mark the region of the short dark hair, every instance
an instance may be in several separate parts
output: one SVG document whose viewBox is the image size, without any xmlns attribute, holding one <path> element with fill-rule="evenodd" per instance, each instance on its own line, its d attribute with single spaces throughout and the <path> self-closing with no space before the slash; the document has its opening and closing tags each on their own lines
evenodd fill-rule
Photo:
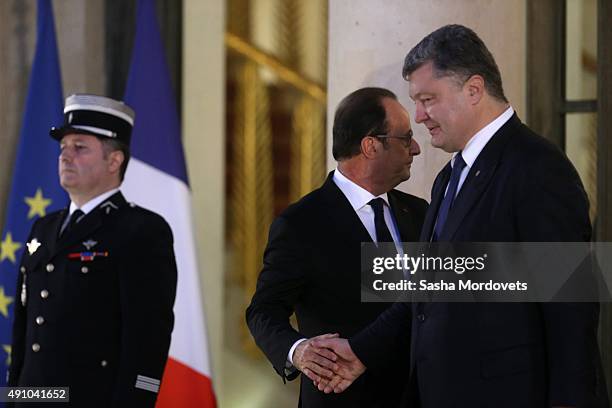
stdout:
<svg viewBox="0 0 612 408">
<path fill-rule="evenodd" d="M 116 151 L 121 151 L 124 156 L 124 160 L 120 168 L 120 181 L 123 182 L 129 160 L 130 160 L 130 150 L 128 145 L 118 140 L 105 137 L 99 137 L 100 141 L 101 140 L 105 158 L 110 152 Z"/>
<path fill-rule="evenodd" d="M 377 134 L 383 134 L 387 132 L 386 112 L 382 102 L 385 97 L 397 100 L 397 96 L 388 89 L 373 87 L 366 87 L 355 91 L 344 98 L 339 104 L 335 112 L 333 128 L 333 142 L 332 155 L 337 161 L 350 158 L 360 153 L 360 141 L 368 135 Z"/>
<path fill-rule="evenodd" d="M 409 52 L 405 58 L 402 75 L 405 79 L 421 66 L 429 62 L 433 63 L 434 72 L 437 77 L 448 76 L 456 76 L 463 82 L 473 75 L 479 75 L 484 78 L 485 88 L 489 94 L 500 101 L 507 102 L 503 89 L 500 71 L 492 55 L 484 43 L 473 30 L 461 25 L 446 25 L 436 30 L 425 37 Z"/>
</svg>

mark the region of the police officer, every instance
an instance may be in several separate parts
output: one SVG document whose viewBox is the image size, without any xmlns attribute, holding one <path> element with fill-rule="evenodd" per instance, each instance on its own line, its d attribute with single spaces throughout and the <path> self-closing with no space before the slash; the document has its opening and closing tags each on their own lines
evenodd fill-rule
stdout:
<svg viewBox="0 0 612 408">
<path fill-rule="evenodd" d="M 123 103 L 106 97 L 79 94 L 67 97 L 63 127 L 51 128 L 50 135 L 60 143 L 59 170 L 60 183 L 72 199 L 69 208 L 42 217 L 35 222 L 21 261 L 17 292 L 21 297 L 16 301 L 9 386 L 68 386 L 71 407 L 154 407 L 168 353 L 174 319 L 172 309 L 175 297 L 177 276 L 171 229 L 161 216 L 127 202 L 119 190 L 129 159 L 129 143 L 135 115 L 132 109 Z"/>
</svg>

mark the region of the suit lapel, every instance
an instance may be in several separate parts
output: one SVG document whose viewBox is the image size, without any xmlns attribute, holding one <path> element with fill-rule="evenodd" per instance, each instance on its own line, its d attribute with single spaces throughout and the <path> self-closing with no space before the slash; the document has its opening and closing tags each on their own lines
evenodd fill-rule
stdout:
<svg viewBox="0 0 612 408">
<path fill-rule="evenodd" d="M 40 263 L 49 259 L 50 255 L 54 253 L 57 242 L 58 232 L 61 225 L 65 217 L 66 210 L 61 210 L 56 213 L 48 216 L 48 222 L 44 225 L 37 229 L 37 233 L 33 234 L 31 240 L 36 239 L 41 245 L 34 253 L 30 253 L 27 247 L 24 257 L 24 262 L 29 269 L 33 269 Z M 41 233 L 44 235 L 37 235 Z"/>
<path fill-rule="evenodd" d="M 442 241 L 451 241 L 465 216 L 469 213 L 470 209 L 475 205 L 493 176 L 495 169 L 495 163 L 482 164 L 477 166 L 476 162 L 471 169 L 457 197 L 456 197 L 439 240 Z"/>
<path fill-rule="evenodd" d="M 102 213 L 96 208 L 89 213 L 69 231 L 67 231 L 59 238 L 56 249 L 58 252 L 69 246 L 73 245 L 81 239 L 84 239 L 88 235 L 96 231 L 100 227 L 102 226 Z"/>
<path fill-rule="evenodd" d="M 461 222 L 478 201 L 481 197 L 485 189 L 492 179 L 496 169 L 502 159 L 502 153 L 510 137 L 516 126 L 521 124 L 515 113 L 509 121 L 504 124 L 489 141 L 480 153 L 469 172 L 461 189 L 454 202 L 439 240 L 442 241 L 451 241 L 460 226 Z"/>
<path fill-rule="evenodd" d="M 389 203 L 399 231 L 401 242 L 408 242 L 410 236 L 417 236 L 420 232 L 415 224 L 409 208 L 400 201 L 394 191 L 392 189 L 388 194 Z"/>
<path fill-rule="evenodd" d="M 57 244 L 53 253 L 58 252 L 80 241 L 85 239 L 101 227 L 103 223 L 104 218 L 127 204 L 121 192 L 117 192 L 104 201 L 90 212 L 78 223 L 71 230 L 67 232 L 57 240 Z"/>
<path fill-rule="evenodd" d="M 436 178 L 432 190 L 431 199 L 431 203 L 426 213 L 424 222 L 420 238 L 420 241 L 425 242 L 430 241 L 433 233 L 433 229 L 436 221 L 438 210 L 442 201 L 451 172 L 450 161 L 440 172 Z"/>
<path fill-rule="evenodd" d="M 333 172 L 330 172 L 325 182 L 322 187 L 322 191 L 325 202 L 325 210 L 329 216 L 331 222 L 338 225 L 334 230 L 343 231 L 342 237 L 351 237 L 358 242 L 372 242 L 370 235 L 357 214 L 344 194 L 333 180 Z"/>
<path fill-rule="evenodd" d="M 45 245 L 46 243 L 48 253 L 54 255 L 58 241 L 60 228 L 68 212 L 68 209 L 62 209 L 57 215 L 50 223 L 49 227 L 44 229 L 46 235 L 42 238 L 41 242 Z"/>
</svg>

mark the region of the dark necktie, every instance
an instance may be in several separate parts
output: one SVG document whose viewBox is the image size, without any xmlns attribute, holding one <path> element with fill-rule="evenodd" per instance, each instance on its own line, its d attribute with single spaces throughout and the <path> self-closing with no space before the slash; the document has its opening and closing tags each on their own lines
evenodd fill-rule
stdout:
<svg viewBox="0 0 612 408">
<path fill-rule="evenodd" d="M 84 214 L 82 210 L 78 209 L 77 208 L 72 214 L 66 226 L 60 235 L 62 236 L 66 235 L 69 231 L 73 229 L 76 224 L 78 223 Z"/>
<path fill-rule="evenodd" d="M 466 165 L 460 151 L 455 158 L 446 194 L 440 206 L 438 213 L 437 220 L 432 240 L 437 241 L 441 234 L 445 225 L 449 213 L 454 201 L 462 171 Z"/>
<path fill-rule="evenodd" d="M 384 200 L 381 198 L 376 198 L 371 200 L 368 204 L 373 208 L 374 212 L 374 217 L 376 233 L 376 239 L 377 243 L 382 242 L 394 242 L 391 234 L 386 224 L 384 217 Z"/>
</svg>

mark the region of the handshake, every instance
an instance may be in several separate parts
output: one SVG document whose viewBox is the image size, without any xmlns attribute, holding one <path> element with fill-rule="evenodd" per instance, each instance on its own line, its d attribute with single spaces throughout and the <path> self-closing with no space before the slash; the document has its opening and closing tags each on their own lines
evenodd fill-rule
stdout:
<svg viewBox="0 0 612 408">
<path fill-rule="evenodd" d="M 366 370 L 365 366 L 354 353 L 347 339 L 342 338 L 336 333 L 322 335 L 305 340 L 298 345 L 294 351 L 292 358 L 294 366 L 313 381 L 318 390 L 328 394 L 332 392 L 339 393 L 344 391 Z"/>
</svg>

